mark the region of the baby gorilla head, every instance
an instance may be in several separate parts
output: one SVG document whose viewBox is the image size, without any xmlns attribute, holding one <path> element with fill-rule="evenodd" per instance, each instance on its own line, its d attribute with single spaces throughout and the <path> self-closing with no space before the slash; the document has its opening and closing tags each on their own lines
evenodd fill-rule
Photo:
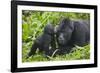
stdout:
<svg viewBox="0 0 100 73">
<path fill-rule="evenodd" d="M 54 34 L 54 29 L 53 25 L 49 24 L 47 25 L 46 25 L 44 29 L 44 33 L 52 35 Z"/>
<path fill-rule="evenodd" d="M 62 45 L 66 45 L 70 39 L 73 31 L 74 29 L 72 22 L 67 18 L 64 18 L 60 23 L 59 27 L 57 29 L 57 38 L 58 44 Z"/>
</svg>

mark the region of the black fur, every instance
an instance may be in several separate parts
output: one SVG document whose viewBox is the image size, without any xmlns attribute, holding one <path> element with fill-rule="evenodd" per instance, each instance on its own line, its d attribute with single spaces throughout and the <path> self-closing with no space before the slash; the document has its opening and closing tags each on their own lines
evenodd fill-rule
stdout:
<svg viewBox="0 0 100 73">
<path fill-rule="evenodd" d="M 89 21 L 81 20 L 71 20 L 67 18 L 64 18 L 60 23 L 56 31 L 57 31 L 56 34 L 57 35 L 58 49 L 59 49 L 57 53 L 59 54 L 63 54 L 68 53 L 71 51 L 72 47 L 76 46 L 74 45 L 83 46 L 89 43 L 90 39 L 90 26 Z"/>
<path fill-rule="evenodd" d="M 44 31 L 42 35 L 37 38 L 34 42 L 34 44 L 33 44 L 31 49 L 29 53 L 28 54 L 27 58 L 35 54 L 37 48 L 40 50 L 38 51 L 43 51 L 45 55 L 45 56 L 49 56 L 53 53 L 50 52 L 50 48 L 49 48 L 51 44 L 52 49 L 53 48 L 55 48 L 55 47 L 54 43 L 55 45 L 54 38 L 54 27 L 50 24 L 49 24 L 44 27 Z"/>
</svg>

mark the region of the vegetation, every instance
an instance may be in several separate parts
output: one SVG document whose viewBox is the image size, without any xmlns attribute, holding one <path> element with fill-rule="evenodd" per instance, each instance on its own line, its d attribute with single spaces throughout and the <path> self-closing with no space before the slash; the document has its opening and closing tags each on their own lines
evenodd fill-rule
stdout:
<svg viewBox="0 0 100 73">
<path fill-rule="evenodd" d="M 46 58 L 42 56 L 44 55 L 42 53 L 38 53 L 38 51 L 36 51 L 36 54 L 28 59 L 25 58 L 28 53 L 29 52 L 31 47 L 34 42 L 33 42 L 37 37 L 37 36 L 41 35 L 44 28 L 46 24 L 51 23 L 55 26 L 58 25 L 59 25 L 59 20 L 60 22 L 61 18 L 65 17 L 69 17 L 71 19 L 85 19 L 89 20 L 90 19 L 90 15 L 87 13 L 80 13 L 64 12 L 51 12 L 35 11 L 23 10 L 22 13 L 22 62 L 27 62 L 42 61 L 50 61 Z M 80 47 L 78 46 L 74 47 L 71 53 L 63 55 L 59 55 L 56 57 L 50 57 L 51 62 L 52 61 L 59 60 L 57 61 L 62 60 L 76 60 L 85 59 L 89 59 L 90 57 L 90 45 L 86 45 L 88 46 Z"/>
</svg>

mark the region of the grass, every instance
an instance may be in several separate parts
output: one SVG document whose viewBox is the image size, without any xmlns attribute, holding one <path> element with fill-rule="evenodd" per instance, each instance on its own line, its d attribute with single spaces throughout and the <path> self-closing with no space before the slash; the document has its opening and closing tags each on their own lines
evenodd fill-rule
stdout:
<svg viewBox="0 0 100 73">
<path fill-rule="evenodd" d="M 86 45 L 88 46 L 80 47 L 78 46 L 74 47 L 71 53 L 63 55 L 58 55 L 55 57 L 50 57 L 50 59 L 45 58 L 43 55 L 43 53 L 37 53 L 33 56 L 29 57 L 31 58 L 26 59 L 25 56 L 25 54 L 26 56 L 29 50 L 28 49 L 24 50 L 23 51 L 23 62 L 31 62 L 35 61 L 33 62 L 42 61 L 60 61 L 64 60 L 62 61 L 67 60 L 77 60 L 90 59 L 90 45 Z"/>
</svg>

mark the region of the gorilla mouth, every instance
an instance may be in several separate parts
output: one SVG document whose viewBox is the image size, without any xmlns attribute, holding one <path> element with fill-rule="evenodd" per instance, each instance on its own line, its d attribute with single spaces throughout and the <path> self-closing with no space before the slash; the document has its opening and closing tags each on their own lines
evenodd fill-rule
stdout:
<svg viewBox="0 0 100 73">
<path fill-rule="evenodd" d="M 63 40 L 59 40 L 59 44 L 64 45 L 65 45 L 65 41 Z"/>
</svg>

